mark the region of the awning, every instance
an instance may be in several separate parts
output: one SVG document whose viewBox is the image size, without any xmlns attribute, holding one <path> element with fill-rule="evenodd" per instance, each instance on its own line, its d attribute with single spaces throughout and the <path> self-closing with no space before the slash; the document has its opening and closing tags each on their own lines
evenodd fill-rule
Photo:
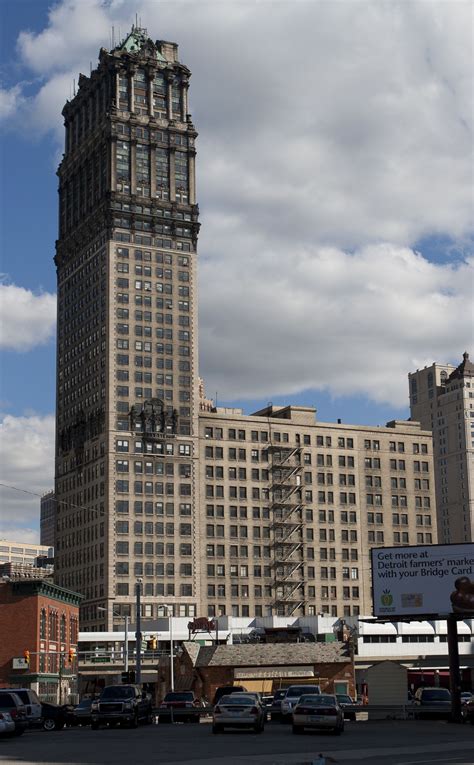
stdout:
<svg viewBox="0 0 474 765">
<path fill-rule="evenodd" d="M 273 685 L 273 679 L 242 680 L 236 679 L 234 681 L 234 685 L 243 685 L 247 691 L 251 691 L 263 693 L 271 693 Z"/>
</svg>

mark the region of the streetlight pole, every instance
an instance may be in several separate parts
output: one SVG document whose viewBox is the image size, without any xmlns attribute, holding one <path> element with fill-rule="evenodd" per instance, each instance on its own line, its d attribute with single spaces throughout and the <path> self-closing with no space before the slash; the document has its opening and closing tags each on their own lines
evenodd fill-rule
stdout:
<svg viewBox="0 0 474 765">
<path fill-rule="evenodd" d="M 125 614 L 124 619 L 125 623 L 124 628 L 124 668 L 125 672 L 128 672 L 129 668 L 128 644 L 128 636 L 129 616 Z"/>
<path fill-rule="evenodd" d="M 141 684 L 141 643 L 142 639 L 141 630 L 141 605 L 140 601 L 141 591 L 141 580 L 138 580 L 136 584 L 136 631 L 135 635 L 136 641 L 136 661 L 135 680 L 137 684 Z"/>
<path fill-rule="evenodd" d="M 169 618 L 170 636 L 170 677 L 171 691 L 174 691 L 174 654 L 173 631 L 173 612 L 171 608 L 168 611 Z"/>
</svg>

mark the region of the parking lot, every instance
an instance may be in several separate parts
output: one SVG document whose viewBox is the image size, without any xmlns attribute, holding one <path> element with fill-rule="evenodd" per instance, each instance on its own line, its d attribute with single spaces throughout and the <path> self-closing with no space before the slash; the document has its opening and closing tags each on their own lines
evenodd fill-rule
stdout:
<svg viewBox="0 0 474 765">
<path fill-rule="evenodd" d="M 269 765 L 310 765 L 319 753 L 331 756 L 337 765 L 347 765 L 359 762 L 374 765 L 474 765 L 474 726 L 431 721 L 393 721 L 348 723 L 342 736 L 338 737 L 323 733 L 309 733 L 303 736 L 293 736 L 290 726 L 268 723 L 262 735 L 246 731 L 230 731 L 217 736 L 212 734 L 210 723 L 202 721 L 200 725 L 179 724 L 142 726 L 136 729 L 106 728 L 94 731 L 89 728 L 67 728 L 59 732 L 29 731 L 21 738 L 0 739 L 0 762 L 28 765 L 47 763 L 51 765 L 70 763 L 77 765 L 96 765 L 112 763 L 116 765 L 138 765 L 150 763 L 192 765 L 212 764 L 239 765 L 258 763 Z"/>
</svg>

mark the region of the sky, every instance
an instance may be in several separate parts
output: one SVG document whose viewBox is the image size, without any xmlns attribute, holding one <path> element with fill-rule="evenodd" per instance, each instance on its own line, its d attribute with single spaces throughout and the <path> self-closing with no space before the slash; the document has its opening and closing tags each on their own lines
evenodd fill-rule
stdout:
<svg viewBox="0 0 474 765">
<path fill-rule="evenodd" d="M 408 417 L 407 373 L 434 362 L 459 364 L 464 349 L 473 352 L 472 44 L 472 4 L 462 0 L 422 1 L 336 0 L 188 0 L 1 0 L 0 117 L 1 148 L 0 415 L 0 481 L 33 494 L 0 488 L 0 537 L 38 541 L 39 495 L 53 487 L 55 379 L 55 272 L 53 260 L 57 226 L 57 167 L 64 143 L 61 110 L 79 74 L 96 65 L 100 47 L 110 48 L 112 26 L 117 39 L 129 30 L 136 14 L 152 38 L 178 41 L 181 59 L 191 70 L 190 109 L 198 131 L 197 184 L 202 226 L 199 243 L 199 300 L 200 366 L 208 396 L 250 412 L 270 402 L 315 405 L 319 420 L 382 425 L 391 419 Z"/>
</svg>

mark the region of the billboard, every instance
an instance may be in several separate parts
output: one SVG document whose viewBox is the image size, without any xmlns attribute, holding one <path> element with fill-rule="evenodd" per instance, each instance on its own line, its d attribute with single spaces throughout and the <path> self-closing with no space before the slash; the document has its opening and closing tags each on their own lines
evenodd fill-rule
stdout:
<svg viewBox="0 0 474 765">
<path fill-rule="evenodd" d="M 373 611 L 374 616 L 387 618 L 404 617 L 422 618 L 429 615 L 435 615 L 442 618 L 452 614 L 467 618 L 474 618 L 474 543 L 397 547 L 371 548 Z"/>
</svg>

